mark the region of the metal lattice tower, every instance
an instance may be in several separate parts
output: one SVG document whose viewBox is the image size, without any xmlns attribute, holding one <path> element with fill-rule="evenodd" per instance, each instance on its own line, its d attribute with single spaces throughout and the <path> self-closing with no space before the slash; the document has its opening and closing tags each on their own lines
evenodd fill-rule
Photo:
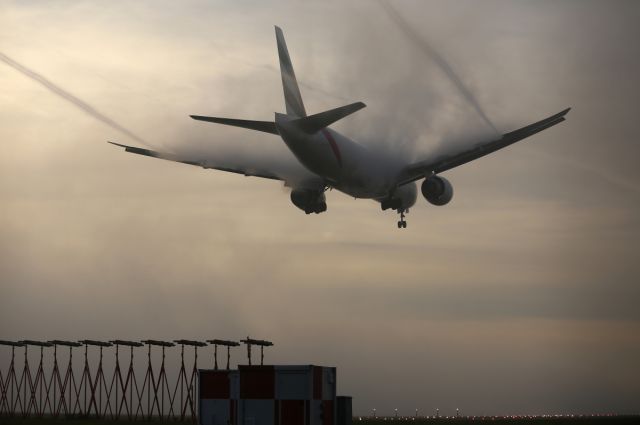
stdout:
<svg viewBox="0 0 640 425">
<path fill-rule="evenodd" d="M 251 366 L 251 346 L 254 345 L 260 346 L 261 354 L 261 360 L 260 365 L 263 365 L 264 355 L 264 347 L 273 346 L 272 342 L 264 340 L 257 340 L 248 337 L 244 340 L 239 341 L 247 345 L 247 350 L 248 362 Z"/>
<path fill-rule="evenodd" d="M 198 360 L 198 349 L 207 346 L 206 342 L 181 339 L 174 342 L 152 340 L 138 341 L 113 340 L 108 342 L 91 340 L 71 341 L 56 340 L 45 341 L 24 340 L 15 342 L 0 340 L 0 346 L 8 346 L 11 350 L 8 368 L 0 367 L 0 417 L 42 417 L 46 415 L 56 418 L 78 415 L 117 420 L 162 419 L 193 421 L 197 420 Z M 166 348 L 173 347 L 177 344 L 181 345 L 178 381 L 169 382 L 165 361 Z M 147 344 L 148 348 L 148 364 L 143 383 L 139 385 L 134 366 L 134 350 Z M 218 345 L 227 348 L 227 371 L 230 367 L 230 349 L 241 344 L 235 341 L 214 339 L 209 341 L 214 347 L 214 367 L 218 371 Z M 242 341 L 247 345 L 248 357 L 251 365 L 251 347 L 256 345 L 261 347 L 261 365 L 264 359 L 264 347 L 273 346 L 272 342 L 248 338 Z M 104 348 L 115 346 L 113 367 L 106 371 L 103 366 Z M 84 345 L 84 365 L 79 376 L 80 365 L 74 365 L 73 350 Z M 129 367 L 125 374 L 119 358 L 121 347 L 128 347 L 130 351 Z M 185 347 L 193 347 L 193 368 L 185 363 Z M 24 348 L 24 365 L 15 362 L 16 348 Z M 36 373 L 32 371 L 30 362 L 37 362 L 32 347 L 40 350 Z M 161 363 L 155 365 L 160 369 L 154 371 L 154 361 L 159 361 L 152 354 L 158 347 L 161 351 Z M 68 348 L 68 359 L 66 371 L 62 371 L 64 361 L 64 348 Z"/>
<path fill-rule="evenodd" d="M 123 406 L 130 421 L 133 417 L 133 402 L 134 388 L 138 399 L 139 395 L 138 388 L 133 367 L 134 353 L 134 348 L 143 346 L 141 342 L 121 340 L 113 340 L 109 342 L 115 346 L 115 367 L 109 390 L 109 398 L 115 386 L 115 410 L 114 417 L 119 418 L 122 412 Z M 126 346 L 130 348 L 130 359 L 129 366 L 124 382 L 121 371 L 119 360 L 119 346 Z M 120 389 L 120 395 L 118 394 Z M 127 400 L 127 394 L 129 397 Z"/>
<path fill-rule="evenodd" d="M 196 380 L 198 375 L 197 364 L 197 351 L 199 347 L 203 347 L 207 345 L 205 342 L 181 339 L 174 342 L 181 345 L 181 366 L 177 384 L 174 393 L 174 400 L 179 384 L 181 393 L 180 406 L 180 418 L 182 421 L 186 417 L 187 407 L 190 411 L 192 420 L 195 420 L 196 416 L 196 400 L 195 402 Z M 192 373 L 190 378 L 188 381 L 184 361 L 184 347 L 185 345 L 194 347 L 194 361 Z M 185 383 L 186 385 L 186 401 L 184 398 L 184 393 Z"/>
<path fill-rule="evenodd" d="M 77 388 L 73 374 L 72 359 L 72 348 L 83 346 L 77 342 L 57 340 L 50 340 L 49 343 L 53 345 L 54 351 L 54 365 L 49 384 L 48 392 L 53 385 L 53 401 L 54 405 L 52 409 L 53 416 L 56 417 L 60 415 L 63 408 L 65 416 L 74 412 L 71 405 L 72 395 L 72 389 L 77 397 Z M 69 348 L 69 356 L 67 368 L 64 379 L 61 378 L 57 360 L 57 346 L 65 346 Z M 59 399 L 57 396 L 57 388 L 60 392 Z M 66 394 L 67 390 L 68 385 L 68 395 Z"/>
<path fill-rule="evenodd" d="M 11 347 L 11 359 L 6 378 L 4 380 L 0 377 L 1 384 L 0 405 L 0 414 L 4 414 L 10 416 L 14 416 L 18 403 L 20 406 L 20 410 L 22 410 L 22 402 L 19 396 L 18 382 L 15 370 L 15 347 L 23 347 L 24 344 L 17 342 L 0 340 L 0 345 L 9 346 Z"/>
<path fill-rule="evenodd" d="M 230 362 L 230 347 L 236 347 L 241 344 L 235 341 L 227 340 L 213 339 L 215 340 L 208 340 L 206 341 L 214 346 L 214 370 L 218 370 L 217 351 L 218 345 L 222 346 L 226 346 L 227 350 L 227 361 L 226 370 L 229 370 Z"/>
<path fill-rule="evenodd" d="M 24 340 L 20 343 L 24 344 L 25 352 L 25 363 L 23 371 L 25 398 L 26 408 L 24 412 L 25 416 L 30 414 L 33 406 L 34 411 L 38 416 L 42 417 L 44 414 L 43 389 L 46 389 L 46 380 L 43 367 L 43 353 L 45 347 L 50 347 L 53 345 L 47 342 L 28 340 Z M 38 367 L 34 380 L 32 377 L 28 360 L 28 356 L 27 352 L 30 345 L 33 346 L 40 347 L 40 358 Z M 26 402 L 26 385 L 28 382 L 30 393 L 30 397 L 28 402 Z"/>
<path fill-rule="evenodd" d="M 142 397 L 146 386 L 147 392 L 147 418 L 151 419 L 155 407 L 160 418 L 164 418 L 164 401 L 165 391 L 169 396 L 169 401 L 171 401 L 171 396 L 166 375 L 165 364 L 165 348 L 176 346 L 172 342 L 155 340 L 144 340 L 142 342 L 148 345 L 148 366 L 141 394 Z M 162 358 L 160 370 L 157 382 L 152 368 L 151 351 L 151 346 L 157 346 L 161 347 L 162 354 Z M 169 415 L 173 414 L 173 406 L 170 404 Z"/>
<path fill-rule="evenodd" d="M 102 396 L 104 388 L 105 393 L 108 393 L 108 390 L 103 370 L 103 349 L 106 347 L 111 347 L 112 343 L 93 340 L 82 340 L 81 343 L 85 345 L 85 370 L 87 373 L 88 380 L 85 381 L 85 414 L 91 414 L 92 405 L 98 418 L 106 415 L 107 410 L 108 408 L 111 414 L 113 413 L 108 396 L 103 410 Z M 99 360 L 95 378 L 91 380 L 91 375 L 88 362 L 87 353 L 88 346 L 94 346 L 99 348 Z M 90 399 L 88 407 L 86 407 L 86 383 L 88 382 L 90 386 Z M 85 379 L 85 375 L 83 372 L 83 380 Z"/>
</svg>

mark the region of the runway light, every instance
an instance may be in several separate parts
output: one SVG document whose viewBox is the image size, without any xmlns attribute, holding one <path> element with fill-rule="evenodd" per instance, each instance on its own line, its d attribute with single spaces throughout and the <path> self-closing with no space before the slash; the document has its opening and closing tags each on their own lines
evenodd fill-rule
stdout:
<svg viewBox="0 0 640 425">
<path fill-rule="evenodd" d="M 140 342 L 150 345 L 152 345 L 164 347 L 174 347 L 175 345 L 174 343 L 166 341 L 152 340 L 144 340 Z"/>
<path fill-rule="evenodd" d="M 245 340 L 241 340 L 240 342 L 247 344 L 262 346 L 273 346 L 273 343 L 269 341 L 263 340 L 258 340 L 247 337 Z"/>
<path fill-rule="evenodd" d="M 230 347 L 236 347 L 240 345 L 238 342 L 230 340 L 212 339 L 214 340 L 208 340 L 206 341 L 214 346 L 214 370 L 218 370 L 217 355 L 217 351 L 218 345 L 227 347 L 227 365 L 226 369 L 229 370 L 230 362 Z"/>
<path fill-rule="evenodd" d="M 21 347 L 25 345 L 21 342 L 17 342 L 4 340 L 0 340 L 0 345 L 10 346 L 15 347 Z"/>
<path fill-rule="evenodd" d="M 86 339 L 88 340 L 80 340 L 79 342 L 86 345 L 89 345 L 101 347 L 109 347 L 113 345 L 109 342 L 100 341 L 94 340 L 90 340 Z"/>
<path fill-rule="evenodd" d="M 135 341 L 117 340 L 113 340 L 109 342 L 114 345 L 120 345 L 132 347 L 140 347 L 144 345 L 143 343 Z"/>
<path fill-rule="evenodd" d="M 181 339 L 179 340 L 174 340 L 175 343 L 182 345 L 201 347 L 207 346 L 207 343 L 199 341 Z"/>
<path fill-rule="evenodd" d="M 261 365 L 263 365 L 264 355 L 264 347 L 273 346 L 273 342 L 264 340 L 260 340 L 252 339 L 248 337 L 244 340 L 239 341 L 247 345 L 247 353 L 249 365 L 251 365 L 251 346 L 254 345 L 260 346 L 261 352 Z"/>
<path fill-rule="evenodd" d="M 71 347 L 79 347 L 83 345 L 79 342 L 72 341 L 54 340 L 47 341 L 53 345 L 57 345 Z"/>
<path fill-rule="evenodd" d="M 231 347 L 240 346 L 240 343 L 235 341 L 227 340 L 214 339 L 212 340 L 207 340 L 207 342 L 214 345 L 229 346 Z"/>
<path fill-rule="evenodd" d="M 49 347 L 53 346 L 53 344 L 49 342 L 44 341 L 26 340 L 21 340 L 23 341 L 19 341 L 24 345 L 28 345 L 44 347 Z"/>
</svg>

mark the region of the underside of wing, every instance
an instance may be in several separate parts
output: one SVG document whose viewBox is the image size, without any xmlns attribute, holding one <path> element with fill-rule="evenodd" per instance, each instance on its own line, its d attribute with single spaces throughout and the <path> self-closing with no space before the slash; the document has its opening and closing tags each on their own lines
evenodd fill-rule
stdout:
<svg viewBox="0 0 640 425">
<path fill-rule="evenodd" d="M 279 176 L 272 172 L 265 170 L 254 169 L 249 167 L 230 167 L 211 164 L 210 161 L 185 158 L 179 155 L 154 151 L 137 147 L 129 146 L 113 142 L 108 142 L 114 145 L 124 148 L 126 152 L 129 152 L 145 156 L 147 156 L 190 165 L 198 166 L 207 169 L 213 169 L 249 176 L 259 177 L 268 179 L 285 181 L 285 178 Z"/>
<path fill-rule="evenodd" d="M 526 138 L 555 125 L 565 120 L 565 116 L 571 108 L 568 108 L 560 112 L 547 118 L 509 133 L 504 134 L 501 138 L 478 145 L 464 151 L 454 154 L 418 162 L 410 165 L 405 168 L 398 179 L 398 185 L 403 185 L 430 175 L 443 172 L 467 163 L 501 149 Z"/>
</svg>

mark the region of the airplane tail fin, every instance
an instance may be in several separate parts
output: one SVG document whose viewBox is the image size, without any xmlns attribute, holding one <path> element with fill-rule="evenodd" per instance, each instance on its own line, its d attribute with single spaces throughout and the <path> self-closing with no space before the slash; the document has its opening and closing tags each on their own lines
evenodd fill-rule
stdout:
<svg viewBox="0 0 640 425">
<path fill-rule="evenodd" d="M 365 107 L 364 103 L 358 102 L 315 114 L 307 116 L 288 51 L 282 30 L 276 26 L 275 28 L 285 102 L 287 115 L 294 117 L 291 122 L 304 132 L 312 134 L 353 113 Z M 191 119 L 244 128 L 279 135 L 279 130 L 274 122 L 215 117 L 196 115 L 190 115 Z"/>
<path fill-rule="evenodd" d="M 277 25 L 275 29 L 282 81 L 283 87 L 286 110 L 287 114 L 299 117 L 306 117 L 306 112 L 299 89 L 293 68 L 286 44 L 282 30 Z"/>
</svg>

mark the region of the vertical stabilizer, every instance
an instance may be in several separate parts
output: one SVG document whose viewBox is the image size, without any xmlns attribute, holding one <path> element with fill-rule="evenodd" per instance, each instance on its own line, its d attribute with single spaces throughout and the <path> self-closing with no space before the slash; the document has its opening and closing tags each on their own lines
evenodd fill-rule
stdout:
<svg viewBox="0 0 640 425">
<path fill-rule="evenodd" d="M 295 75 L 284 37 L 282 30 L 276 26 L 275 28 L 280 66 L 284 95 L 287 114 L 299 117 L 305 117 L 306 113 Z"/>
</svg>

